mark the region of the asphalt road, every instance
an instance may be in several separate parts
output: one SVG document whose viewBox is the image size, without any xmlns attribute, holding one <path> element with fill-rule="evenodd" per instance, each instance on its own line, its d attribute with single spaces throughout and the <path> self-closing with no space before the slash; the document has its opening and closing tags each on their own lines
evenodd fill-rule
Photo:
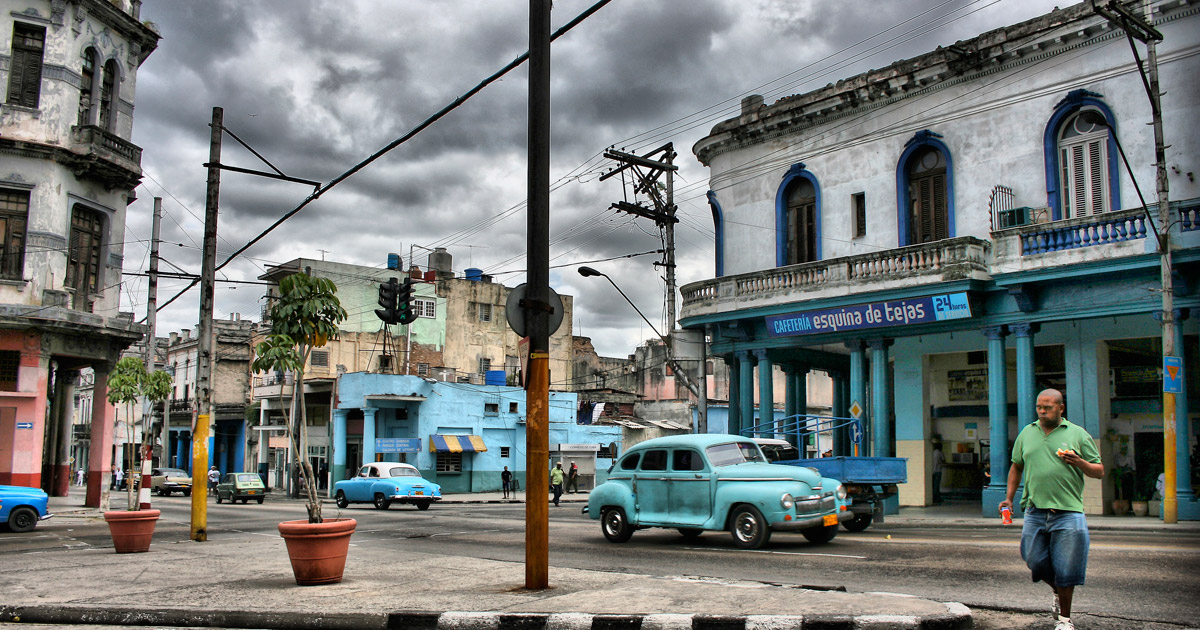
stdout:
<svg viewBox="0 0 1200 630">
<path fill-rule="evenodd" d="M 550 562 L 552 566 L 676 577 L 682 579 L 761 582 L 865 592 L 904 593 L 935 600 L 962 602 L 977 611 L 977 628 L 1049 628 L 1049 589 L 1032 583 L 1018 553 L 1019 528 L 920 528 L 878 525 L 862 533 L 841 532 L 829 545 L 811 545 L 800 534 L 777 534 L 763 551 L 737 550 L 727 533 L 710 532 L 695 540 L 687 540 L 672 530 L 639 530 L 627 544 L 611 544 L 603 538 L 598 523 L 580 514 L 581 503 L 550 507 Z M 1197 627 L 1200 622 L 1200 604 L 1195 597 L 1200 581 L 1200 536 L 1174 533 L 1093 532 L 1087 586 L 1077 589 L 1076 619 L 1088 622 L 1080 627 L 1092 629 Z M 360 521 L 351 544 L 381 557 L 398 556 L 407 550 L 516 562 L 524 562 L 524 504 L 445 504 L 421 512 L 410 506 L 396 506 L 384 512 L 364 503 L 340 511 Z M 276 538 L 279 521 L 305 517 L 301 503 L 267 501 L 266 505 L 219 504 L 208 501 L 208 530 L 210 540 L 235 531 Z M 190 498 L 154 498 L 155 507 L 164 512 L 155 534 L 156 540 L 186 538 L 189 526 Z M 105 525 L 78 527 L 68 534 L 77 541 L 100 545 L 109 544 Z M 36 538 L 0 536 L 0 554 L 18 543 L 25 552 L 38 545 Z M 49 535 L 67 523 L 48 521 L 37 529 Z M 62 547 L 58 536 L 47 536 L 45 545 Z M 326 517 L 340 512 L 335 506 L 325 505 Z"/>
</svg>

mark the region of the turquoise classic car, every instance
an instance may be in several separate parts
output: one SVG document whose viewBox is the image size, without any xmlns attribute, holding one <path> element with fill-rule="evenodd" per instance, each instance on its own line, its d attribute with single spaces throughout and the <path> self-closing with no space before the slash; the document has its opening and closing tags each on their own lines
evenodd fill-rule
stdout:
<svg viewBox="0 0 1200 630">
<path fill-rule="evenodd" d="M 621 456 L 610 469 L 608 480 L 591 492 L 585 513 L 601 522 L 602 533 L 610 542 L 627 542 L 636 529 L 653 527 L 674 528 L 687 537 L 697 537 L 704 531 L 730 531 L 736 546 L 753 550 L 766 545 L 773 531 L 799 532 L 812 543 L 825 543 L 835 538 L 840 522 L 852 519 L 843 486 L 835 479 L 825 478 L 811 468 L 770 464 L 752 439 L 732 435 L 700 434 L 657 438 L 638 443 Z"/>
<path fill-rule="evenodd" d="M 351 502 L 372 502 L 377 509 L 387 510 L 393 502 L 414 504 L 419 510 L 427 510 L 433 503 L 442 500 L 440 486 L 423 478 L 418 470 L 412 465 L 392 462 L 373 462 L 362 466 L 356 478 L 335 482 L 335 501 L 339 508 L 347 508 Z"/>
</svg>

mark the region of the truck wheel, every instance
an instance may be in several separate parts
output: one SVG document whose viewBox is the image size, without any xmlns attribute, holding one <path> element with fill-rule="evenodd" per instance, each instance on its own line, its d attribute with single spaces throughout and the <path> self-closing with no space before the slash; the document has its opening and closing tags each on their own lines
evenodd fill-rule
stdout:
<svg viewBox="0 0 1200 630">
<path fill-rule="evenodd" d="M 25 506 L 21 506 L 13 509 L 9 515 L 8 526 L 11 531 L 17 533 L 22 533 L 32 531 L 35 527 L 39 517 L 32 507 Z"/>
<path fill-rule="evenodd" d="M 770 539 L 771 531 L 765 519 L 759 510 L 753 506 L 743 504 L 735 508 L 732 514 L 729 527 L 734 541 L 737 546 L 744 549 L 758 549 L 764 546 Z"/>
<path fill-rule="evenodd" d="M 375 508 L 381 510 L 388 510 L 392 502 L 388 499 L 387 499 L 383 493 L 376 493 L 374 496 L 374 504 Z"/>
<path fill-rule="evenodd" d="M 614 543 L 623 543 L 628 541 L 631 537 L 633 532 L 633 528 L 628 522 L 625 514 L 622 508 L 612 507 L 602 509 L 601 518 L 602 531 L 606 539 Z"/>
<path fill-rule="evenodd" d="M 860 532 L 866 530 L 871 524 L 873 519 L 871 514 L 855 514 L 854 519 L 842 523 L 842 526 L 849 531 L 854 532 Z"/>
<path fill-rule="evenodd" d="M 838 525 L 820 526 L 800 531 L 808 541 L 814 544 L 824 544 L 834 539 L 838 531 Z"/>
<path fill-rule="evenodd" d="M 344 509 L 348 507 L 349 503 L 347 499 L 343 490 L 337 490 L 335 497 L 336 504 L 339 509 Z"/>
<path fill-rule="evenodd" d="M 698 528 L 678 528 L 678 532 L 686 539 L 693 540 L 700 537 L 705 530 Z"/>
</svg>

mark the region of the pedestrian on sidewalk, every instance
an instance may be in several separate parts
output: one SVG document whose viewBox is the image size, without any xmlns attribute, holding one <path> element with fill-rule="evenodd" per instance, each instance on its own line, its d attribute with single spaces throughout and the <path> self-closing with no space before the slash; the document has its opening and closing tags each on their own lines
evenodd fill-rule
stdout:
<svg viewBox="0 0 1200 630">
<path fill-rule="evenodd" d="M 932 471 L 932 490 L 933 504 L 937 505 L 942 502 L 941 491 L 941 482 L 944 470 L 945 462 L 944 454 L 940 443 L 935 443 L 933 447 L 934 449 Z"/>
<path fill-rule="evenodd" d="M 1021 543 L 1021 554 L 1032 574 L 1032 580 L 1046 582 L 1054 593 L 1053 612 L 1056 619 L 1055 630 L 1075 630 L 1071 617 L 1074 589 L 1084 584 L 1090 540 L 1082 501 L 1085 476 L 1101 480 L 1104 475 L 1104 468 L 1098 451 L 1090 435 L 1081 426 L 1071 423 L 1062 415 L 1065 407 L 1061 391 L 1049 388 L 1039 394 L 1036 403 L 1037 420 L 1024 427 L 1017 436 L 1012 453 L 1005 500 L 998 506 L 1011 508 L 1016 490 L 1024 474 L 1024 490 L 1021 501 L 1024 515 Z"/>
<path fill-rule="evenodd" d="M 503 498 L 510 498 L 512 475 L 507 466 L 504 466 L 501 476 L 503 496 Z"/>
<path fill-rule="evenodd" d="M 567 483 L 566 488 L 569 493 L 574 494 L 578 492 L 578 481 L 579 473 L 577 465 L 572 461 L 567 474 Z"/>
<path fill-rule="evenodd" d="M 210 467 L 210 469 L 207 474 L 208 490 L 211 495 L 215 493 L 217 484 L 219 483 L 220 475 L 218 468 L 215 465 Z"/>
<path fill-rule="evenodd" d="M 82 467 L 76 469 L 76 481 L 75 486 L 80 487 L 84 485 L 84 481 L 85 471 Z"/>
<path fill-rule="evenodd" d="M 550 479 L 553 492 L 553 502 L 556 507 L 560 505 L 560 500 L 563 493 L 563 486 L 565 474 L 561 462 L 557 462 L 554 469 L 551 470 Z"/>
<path fill-rule="evenodd" d="M 119 490 L 123 488 L 123 479 L 124 475 L 123 470 L 118 466 L 114 467 L 112 490 Z"/>
</svg>

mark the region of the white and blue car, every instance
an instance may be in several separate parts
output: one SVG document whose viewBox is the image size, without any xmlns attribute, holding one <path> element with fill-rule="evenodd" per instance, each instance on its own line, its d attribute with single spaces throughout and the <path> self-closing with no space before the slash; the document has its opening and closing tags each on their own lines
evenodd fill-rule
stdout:
<svg viewBox="0 0 1200 630">
<path fill-rule="evenodd" d="M 6 524 L 10 531 L 19 533 L 28 532 L 34 529 L 38 521 L 53 517 L 48 512 L 48 497 L 47 493 L 38 488 L 20 486 L 0 485 L 0 523 Z"/>
<path fill-rule="evenodd" d="M 373 503 L 376 509 L 387 510 L 393 503 L 412 504 L 421 510 L 426 510 L 434 503 L 442 499 L 440 486 L 423 478 L 418 470 L 413 465 L 391 462 L 372 462 L 361 467 L 357 476 L 353 478 L 336 482 L 334 486 L 336 502 L 339 508 L 346 508 L 352 503 Z"/>
<path fill-rule="evenodd" d="M 635 530 L 652 527 L 677 529 L 684 537 L 695 537 L 706 531 L 729 531 L 737 547 L 755 550 L 765 545 L 773 532 L 797 532 L 813 543 L 825 543 L 835 538 L 839 523 L 854 518 L 848 507 L 846 491 L 837 479 L 823 477 L 813 468 L 770 464 L 754 440 L 734 435 L 694 434 L 655 438 L 638 443 L 621 456 L 609 471 L 608 480 L 591 492 L 584 512 L 601 523 L 601 531 L 610 542 L 625 543 Z"/>
</svg>

